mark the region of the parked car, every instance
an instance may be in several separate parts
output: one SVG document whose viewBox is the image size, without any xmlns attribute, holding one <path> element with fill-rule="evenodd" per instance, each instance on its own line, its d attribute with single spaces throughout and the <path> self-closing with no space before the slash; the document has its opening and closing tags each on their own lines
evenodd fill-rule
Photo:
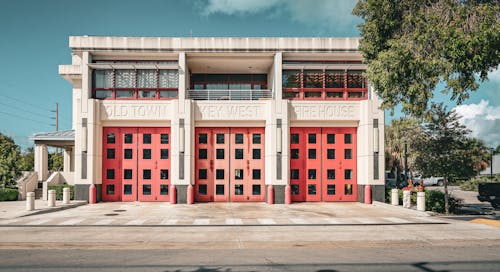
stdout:
<svg viewBox="0 0 500 272">
<path fill-rule="evenodd" d="M 490 202 L 492 206 L 496 209 L 500 209 L 500 183 L 479 183 L 478 188 L 478 193 L 479 193 L 478 197 L 477 197 L 479 201 L 484 202 Z"/>
<path fill-rule="evenodd" d="M 443 186 L 444 184 L 444 177 L 428 177 L 430 178 L 426 178 L 422 179 L 424 187 L 425 186 Z"/>
<path fill-rule="evenodd" d="M 395 174 L 387 171 L 385 173 L 385 184 L 387 188 L 396 188 L 397 182 L 397 180 Z"/>
</svg>

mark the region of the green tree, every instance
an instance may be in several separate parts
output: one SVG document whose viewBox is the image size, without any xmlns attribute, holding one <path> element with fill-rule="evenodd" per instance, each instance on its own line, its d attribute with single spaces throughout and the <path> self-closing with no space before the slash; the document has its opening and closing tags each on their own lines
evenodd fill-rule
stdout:
<svg viewBox="0 0 500 272">
<path fill-rule="evenodd" d="M 48 157 L 48 167 L 49 171 L 53 172 L 56 171 L 60 171 L 63 169 L 64 161 L 63 154 L 61 153 L 50 153 Z"/>
<path fill-rule="evenodd" d="M 433 104 L 430 108 L 428 117 L 423 125 L 423 129 L 415 139 L 414 144 L 414 150 L 416 154 L 415 161 L 415 167 L 422 173 L 426 175 L 439 176 L 444 177 L 445 212 L 449 213 L 449 205 L 448 182 L 451 177 L 464 177 L 469 178 L 477 174 L 484 166 L 482 162 L 487 151 L 486 147 L 479 141 L 468 137 L 470 131 L 463 125 L 459 121 L 460 116 L 454 111 L 449 111 L 441 104 Z"/>
<path fill-rule="evenodd" d="M 31 146 L 30 148 L 28 148 L 26 152 L 21 154 L 20 158 L 17 165 L 20 171 L 33 171 L 34 169 L 34 150 Z"/>
<path fill-rule="evenodd" d="M 0 182 L 2 187 L 11 187 L 16 185 L 15 179 L 21 174 L 16 164 L 20 157 L 20 148 L 15 143 L 13 139 L 7 136 L 0 133 Z"/>
<path fill-rule="evenodd" d="M 376 91 L 383 99 L 383 108 L 392 109 L 400 103 L 404 112 L 416 116 L 423 116 L 428 109 L 428 103 L 439 83 L 444 85 L 443 93 L 451 93 L 451 99 L 459 103 L 468 98 L 470 92 L 476 90 L 480 83 L 488 79 L 488 73 L 500 64 L 500 22 L 500 3 L 496 0 L 359 0 L 352 13 L 365 20 L 359 27 L 362 37 L 359 47 L 368 65 L 366 76 Z"/>
</svg>

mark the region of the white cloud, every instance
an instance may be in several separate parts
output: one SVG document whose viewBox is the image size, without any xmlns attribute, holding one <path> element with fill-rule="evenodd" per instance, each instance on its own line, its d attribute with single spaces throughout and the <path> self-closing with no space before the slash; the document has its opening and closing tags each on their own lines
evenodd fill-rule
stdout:
<svg viewBox="0 0 500 272">
<path fill-rule="evenodd" d="M 493 82 L 500 83 L 500 66 L 497 66 L 497 68 L 490 72 L 488 75 L 489 80 Z"/>
<path fill-rule="evenodd" d="M 283 13 L 289 16 L 291 20 L 314 27 L 318 27 L 330 29 L 341 27 L 351 27 L 361 20 L 351 13 L 357 1 L 351 0 L 208 0 L 204 9 L 204 14 L 209 15 L 218 13 L 230 15 L 248 15 L 262 12 L 279 13 Z"/>
<path fill-rule="evenodd" d="M 479 103 L 475 104 L 460 105 L 454 108 L 458 114 L 462 116 L 461 121 L 464 125 L 472 131 L 471 135 L 483 140 L 488 147 L 497 147 L 500 143 L 500 106 L 490 106 L 489 101 L 481 100 Z"/>
</svg>

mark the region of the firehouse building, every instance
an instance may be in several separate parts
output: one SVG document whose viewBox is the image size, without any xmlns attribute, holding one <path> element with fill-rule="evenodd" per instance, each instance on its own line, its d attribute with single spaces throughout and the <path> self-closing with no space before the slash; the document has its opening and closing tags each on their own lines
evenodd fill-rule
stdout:
<svg viewBox="0 0 500 272">
<path fill-rule="evenodd" d="M 382 200 L 384 196 L 384 113 L 379 108 L 380 102 L 363 76 L 366 66 L 359 51 L 357 38 L 195 38 L 74 36 L 69 39 L 73 63 L 59 66 L 59 74 L 73 84 L 73 132 L 66 133 L 65 159 L 69 165 L 65 171 L 72 172 L 65 181 L 75 185 L 75 199 L 89 199 L 89 187 L 95 185 L 97 201 L 157 201 L 174 203 L 272 201 L 276 203 L 318 201 L 364 201 L 365 192 L 370 192 L 374 200 Z M 39 137 L 35 142 L 39 154 L 44 152 L 44 140 Z M 58 135 L 46 135 L 56 145 Z M 38 159 L 37 169 L 43 169 L 43 163 Z"/>
</svg>

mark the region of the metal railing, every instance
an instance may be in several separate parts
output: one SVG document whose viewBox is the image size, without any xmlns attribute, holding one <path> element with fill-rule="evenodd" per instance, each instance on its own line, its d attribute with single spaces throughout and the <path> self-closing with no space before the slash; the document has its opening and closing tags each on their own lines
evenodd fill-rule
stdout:
<svg viewBox="0 0 500 272">
<path fill-rule="evenodd" d="M 252 100 L 271 99 L 273 96 L 271 90 L 188 90 L 188 98 L 195 100 Z"/>
</svg>

